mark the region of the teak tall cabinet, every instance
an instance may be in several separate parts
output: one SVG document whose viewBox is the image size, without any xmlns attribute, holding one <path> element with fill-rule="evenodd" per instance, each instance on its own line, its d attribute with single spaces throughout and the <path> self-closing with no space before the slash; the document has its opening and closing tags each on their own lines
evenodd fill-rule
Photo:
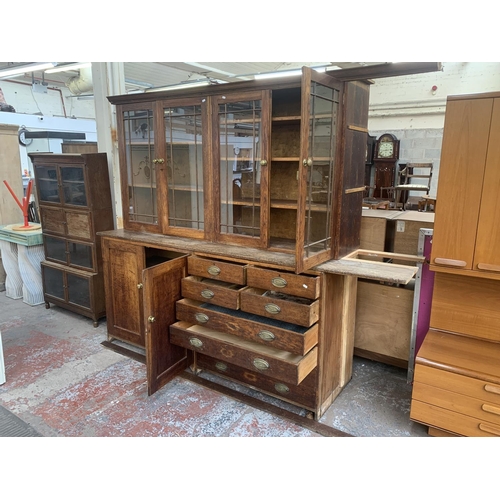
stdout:
<svg viewBox="0 0 500 500">
<path fill-rule="evenodd" d="M 430 434 L 446 433 L 468 436 L 500 436 L 500 258 L 498 250 L 500 242 L 500 202 L 497 194 L 500 184 L 500 93 L 481 94 L 449 97 L 447 104 L 437 197 L 439 201 L 436 211 L 430 270 L 436 271 L 429 331 L 417 356 L 410 418 L 428 425 Z"/>
<path fill-rule="evenodd" d="M 314 271 L 314 266 L 346 255 L 359 247 L 366 147 L 369 85 L 363 82 L 345 83 L 305 67 L 301 78 L 289 78 L 281 82 L 245 82 L 211 86 L 203 89 L 108 97 L 117 110 L 124 229 L 102 233 L 109 341 L 120 340 L 144 348 L 150 395 L 191 363 L 195 371 L 203 368 L 311 410 L 318 418 L 350 378 L 350 363 L 346 358 L 349 323 L 353 310 L 352 293 L 344 293 L 355 285 L 355 277 L 330 275 Z"/>
<path fill-rule="evenodd" d="M 33 163 L 38 203 L 40 210 L 45 258 L 41 265 L 44 296 L 47 308 L 52 303 L 93 319 L 94 326 L 98 326 L 98 320 L 106 315 L 105 309 L 104 286 L 101 244 L 97 235 L 98 231 L 109 230 L 114 228 L 107 158 L 106 153 L 72 154 L 30 153 L 29 156 Z"/>
</svg>

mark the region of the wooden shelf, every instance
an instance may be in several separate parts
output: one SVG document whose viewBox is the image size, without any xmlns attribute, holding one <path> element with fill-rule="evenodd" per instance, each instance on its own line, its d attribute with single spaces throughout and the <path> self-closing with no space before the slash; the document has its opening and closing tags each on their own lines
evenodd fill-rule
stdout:
<svg viewBox="0 0 500 500">
<path fill-rule="evenodd" d="M 273 122 L 282 122 L 299 121 L 301 120 L 301 116 L 299 115 L 295 115 L 297 116 L 291 115 L 293 116 L 273 116 L 272 119 Z"/>
</svg>

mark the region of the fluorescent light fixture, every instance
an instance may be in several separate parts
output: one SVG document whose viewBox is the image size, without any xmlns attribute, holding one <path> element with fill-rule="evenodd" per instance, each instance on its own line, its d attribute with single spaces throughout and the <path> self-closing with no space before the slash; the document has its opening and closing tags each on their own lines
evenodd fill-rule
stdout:
<svg viewBox="0 0 500 500">
<path fill-rule="evenodd" d="M 29 72 L 42 71 L 54 67 L 56 63 L 29 63 L 27 64 L 13 66 L 6 68 L 0 69 L 0 78 L 16 76 L 22 75 Z"/>
<path fill-rule="evenodd" d="M 302 74 L 301 68 L 296 70 L 287 70 L 268 73 L 255 74 L 254 77 L 255 80 L 259 80 L 271 78 L 283 77 L 298 76 Z M 338 66 L 329 66 L 327 67 L 323 66 L 321 67 L 312 67 L 313 70 L 320 73 L 323 73 L 328 70 L 340 69 Z"/>
<path fill-rule="evenodd" d="M 50 74 L 59 72 L 70 71 L 76 70 L 82 68 L 86 68 L 91 67 L 91 63 L 89 62 L 83 63 L 85 62 L 82 62 L 78 63 L 74 63 L 63 65 L 59 65 L 53 68 L 46 71 L 46 73 Z"/>
<path fill-rule="evenodd" d="M 185 89 L 197 87 L 206 86 L 216 83 L 228 83 L 221 80 L 205 80 L 203 81 L 193 81 L 192 83 L 186 82 L 179 84 L 173 84 L 173 85 L 156 88 L 146 89 L 145 91 L 146 93 L 150 92 L 165 91 L 172 90 Z"/>
</svg>

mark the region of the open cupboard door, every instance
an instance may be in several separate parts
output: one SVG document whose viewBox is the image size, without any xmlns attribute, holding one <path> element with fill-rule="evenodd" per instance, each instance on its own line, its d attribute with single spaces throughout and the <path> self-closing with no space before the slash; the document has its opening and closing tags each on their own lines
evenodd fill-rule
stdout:
<svg viewBox="0 0 500 500">
<path fill-rule="evenodd" d="M 150 396 L 173 378 L 177 374 L 186 368 L 188 361 L 186 349 L 170 344 L 169 339 L 169 326 L 176 321 L 175 303 L 181 299 L 181 280 L 186 274 L 187 258 L 183 256 L 143 270 L 145 338 L 148 394 Z"/>
<path fill-rule="evenodd" d="M 342 120 L 342 97 L 343 83 L 329 76 L 304 67 L 302 73 L 301 120 L 301 154 L 299 168 L 299 188 L 297 218 L 296 271 L 300 273 L 332 257 L 332 212 L 336 212 L 337 188 L 341 171 L 340 140 Z"/>
</svg>

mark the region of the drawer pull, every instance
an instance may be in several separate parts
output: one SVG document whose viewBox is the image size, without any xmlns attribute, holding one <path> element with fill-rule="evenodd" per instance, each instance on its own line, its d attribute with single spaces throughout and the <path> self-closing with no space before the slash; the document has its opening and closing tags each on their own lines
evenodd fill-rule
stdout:
<svg viewBox="0 0 500 500">
<path fill-rule="evenodd" d="M 477 267 L 478 267 L 479 270 L 492 271 L 496 272 L 500 272 L 500 266 L 491 264 L 483 263 L 478 263 Z"/>
<path fill-rule="evenodd" d="M 215 276 L 219 275 L 221 271 L 217 266 L 213 265 L 211 266 L 209 266 L 207 270 L 210 275 Z"/>
<path fill-rule="evenodd" d="M 253 364 L 255 368 L 262 371 L 267 370 L 269 367 L 269 363 L 265 360 L 260 358 L 256 358 L 253 360 Z"/>
<path fill-rule="evenodd" d="M 498 436 L 500 436 L 500 428 L 496 428 L 489 425 L 488 424 L 480 423 L 479 425 L 479 429 L 485 432 Z"/>
<path fill-rule="evenodd" d="M 468 264 L 464 261 L 460 260 L 449 259 L 443 258 L 435 258 L 434 260 L 435 264 L 446 265 L 446 266 L 457 267 L 464 267 Z"/>
<path fill-rule="evenodd" d="M 200 323 L 207 323 L 209 320 L 209 318 L 206 314 L 202 313 L 196 313 L 195 316 L 196 320 Z"/>
<path fill-rule="evenodd" d="M 290 390 L 288 386 L 282 383 L 276 383 L 275 386 L 276 391 L 282 394 L 285 394 L 289 392 Z"/>
<path fill-rule="evenodd" d="M 500 408 L 492 406 L 487 404 L 483 404 L 481 408 L 482 408 L 483 411 L 494 414 L 499 415 L 500 415 Z"/>
<path fill-rule="evenodd" d="M 214 292 L 208 289 L 204 289 L 206 290 L 201 291 L 201 296 L 206 299 L 212 299 L 214 296 Z"/>
<path fill-rule="evenodd" d="M 263 330 L 259 332 L 258 335 L 261 339 L 265 341 L 270 342 L 275 340 L 275 336 L 272 332 L 265 330 Z"/>
<path fill-rule="evenodd" d="M 491 393 L 498 394 L 500 395 L 500 387 L 495 386 L 487 384 L 484 386 L 484 390 Z"/>
<path fill-rule="evenodd" d="M 192 337 L 192 338 L 189 339 L 190 344 L 194 347 L 199 348 L 200 348 L 203 346 L 203 342 L 197 338 Z"/>
<path fill-rule="evenodd" d="M 281 308 L 278 305 L 270 303 L 268 305 L 267 303 L 264 307 L 267 312 L 271 314 L 278 314 L 281 312 Z"/>
<path fill-rule="evenodd" d="M 278 288 L 284 288 L 287 286 L 287 282 L 284 278 L 280 277 L 278 277 L 271 279 L 271 281 L 272 285 Z"/>
<path fill-rule="evenodd" d="M 216 369 L 218 369 L 220 371 L 226 371 L 227 369 L 227 365 L 225 363 L 221 362 L 217 362 L 215 365 Z"/>
</svg>

